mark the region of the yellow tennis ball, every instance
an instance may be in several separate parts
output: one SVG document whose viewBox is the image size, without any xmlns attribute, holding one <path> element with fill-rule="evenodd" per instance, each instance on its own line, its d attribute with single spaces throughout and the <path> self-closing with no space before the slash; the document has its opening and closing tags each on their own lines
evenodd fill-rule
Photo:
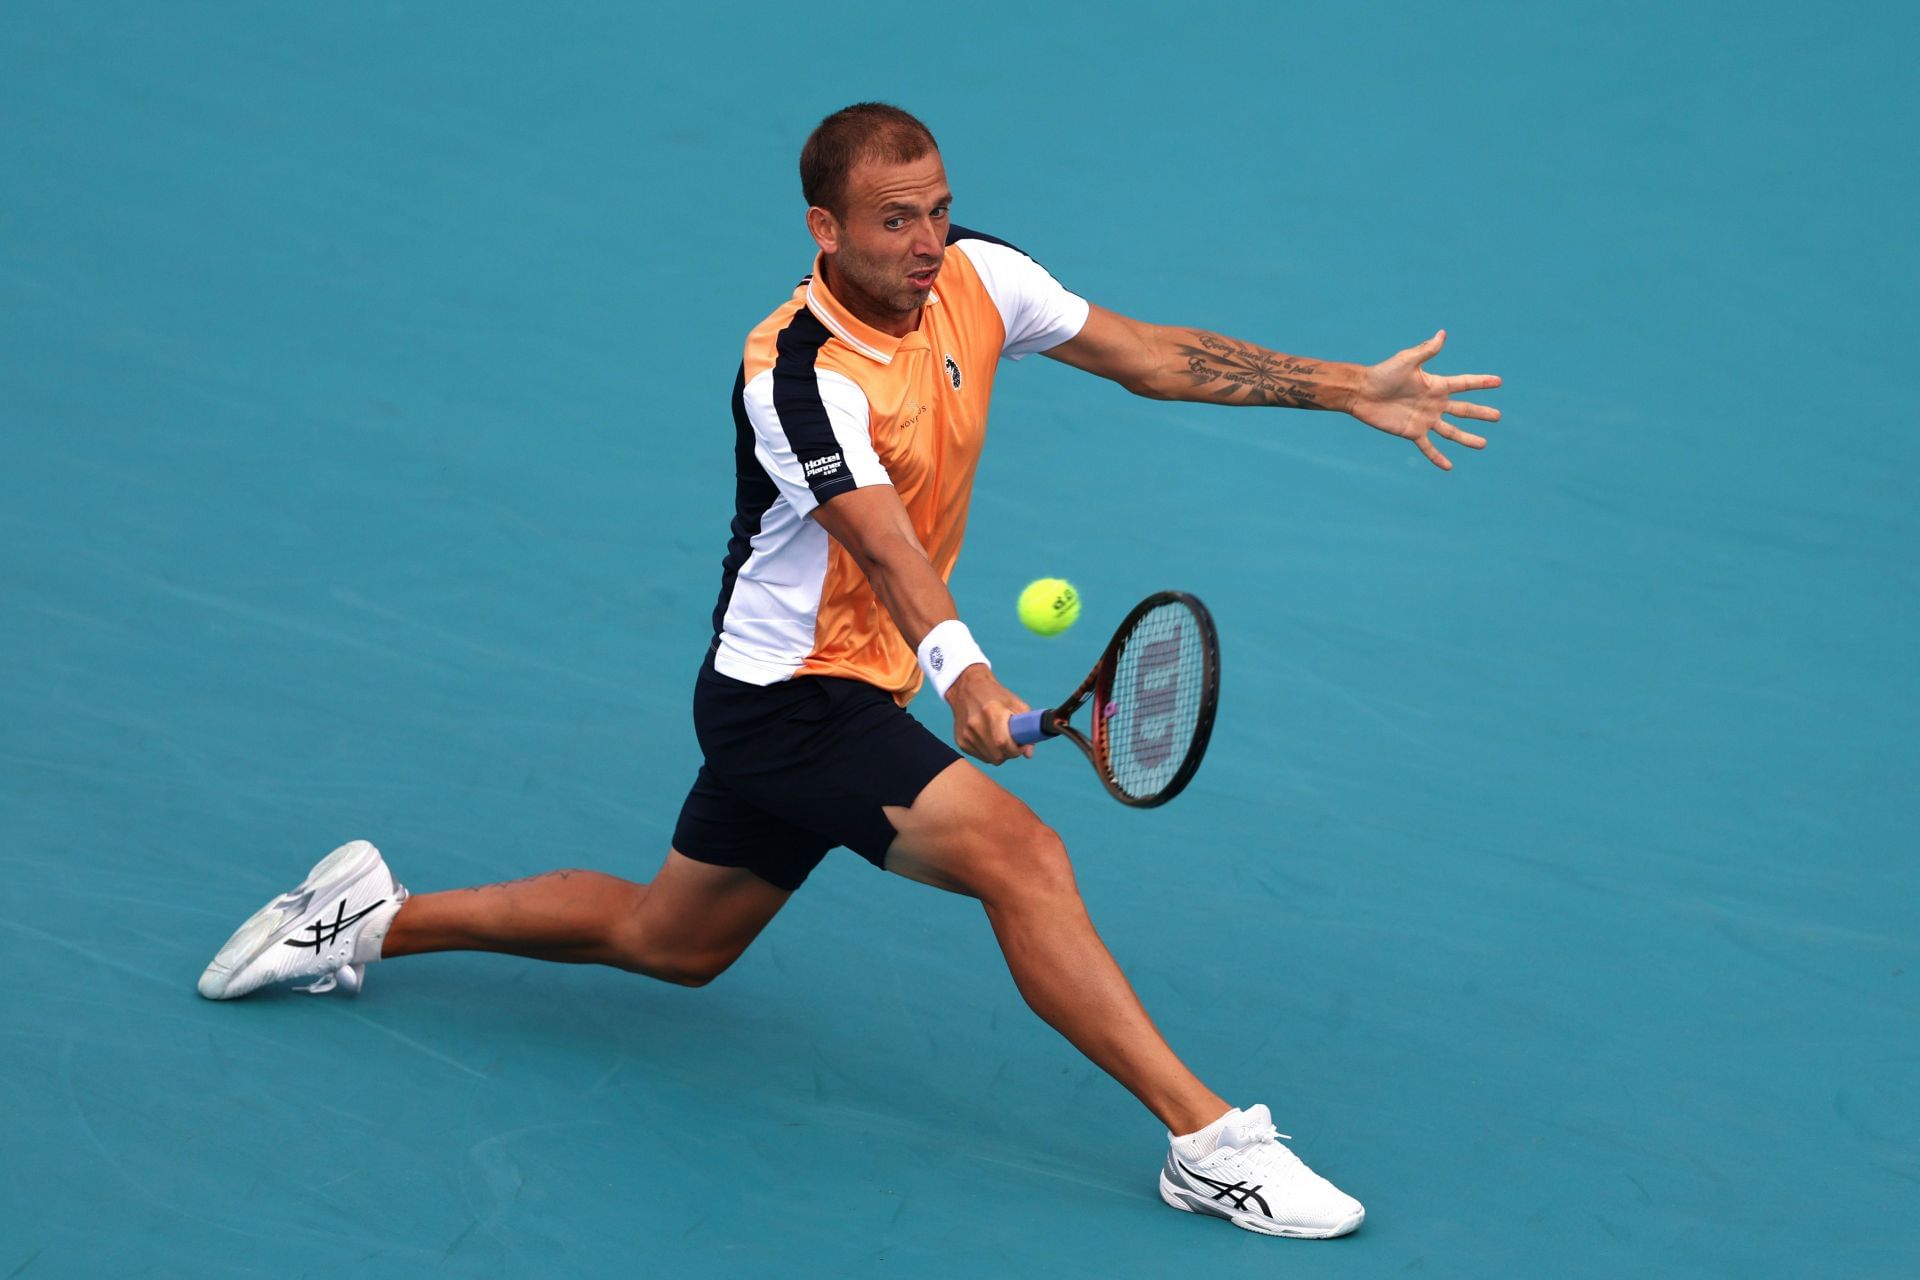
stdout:
<svg viewBox="0 0 1920 1280">
<path fill-rule="evenodd" d="M 1049 636 L 1059 634 L 1071 626 L 1079 617 L 1081 606 L 1078 594 L 1071 584 L 1060 578 L 1043 578 L 1030 583 L 1021 593 L 1018 602 L 1018 615 L 1024 625 L 1038 634 Z"/>
</svg>

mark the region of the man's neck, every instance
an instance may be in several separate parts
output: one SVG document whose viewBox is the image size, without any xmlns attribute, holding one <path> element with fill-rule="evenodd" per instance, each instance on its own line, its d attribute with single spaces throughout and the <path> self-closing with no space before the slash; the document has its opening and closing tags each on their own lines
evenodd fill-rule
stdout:
<svg viewBox="0 0 1920 1280">
<path fill-rule="evenodd" d="M 880 310 L 866 294 L 855 286 L 836 270 L 831 256 L 822 254 L 821 274 L 829 292 L 855 317 L 873 328 L 896 338 L 903 338 L 918 329 L 923 308 L 917 307 L 905 316 Z"/>
</svg>

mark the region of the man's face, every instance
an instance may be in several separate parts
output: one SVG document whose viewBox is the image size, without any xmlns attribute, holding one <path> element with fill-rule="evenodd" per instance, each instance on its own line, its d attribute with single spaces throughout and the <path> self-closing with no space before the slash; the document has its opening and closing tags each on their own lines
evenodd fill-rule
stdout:
<svg viewBox="0 0 1920 1280">
<path fill-rule="evenodd" d="M 834 278 L 831 284 L 856 311 L 870 311 L 888 327 L 911 323 L 933 286 L 943 260 L 951 195 L 939 153 L 933 151 L 921 159 L 899 164 L 863 160 L 849 175 L 842 217 L 819 208 L 809 211 L 809 224 L 822 248 L 830 257 Z"/>
</svg>

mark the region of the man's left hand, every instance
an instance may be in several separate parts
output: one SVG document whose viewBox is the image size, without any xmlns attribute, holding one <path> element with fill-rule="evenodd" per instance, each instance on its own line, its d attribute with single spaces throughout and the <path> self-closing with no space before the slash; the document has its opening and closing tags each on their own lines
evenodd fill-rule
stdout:
<svg viewBox="0 0 1920 1280">
<path fill-rule="evenodd" d="M 1497 409 L 1453 398 L 1459 393 L 1500 387 L 1501 378 L 1483 374 L 1440 376 L 1429 374 L 1421 366 L 1441 351 L 1447 335 L 1443 329 L 1427 341 L 1366 369 L 1350 410 L 1355 418 L 1381 431 L 1413 441 L 1427 459 L 1442 470 L 1450 470 L 1453 464 L 1430 440 L 1433 435 L 1473 449 L 1485 448 L 1486 440 L 1447 421 L 1443 415 L 1483 421 L 1498 421 L 1501 415 Z"/>
</svg>

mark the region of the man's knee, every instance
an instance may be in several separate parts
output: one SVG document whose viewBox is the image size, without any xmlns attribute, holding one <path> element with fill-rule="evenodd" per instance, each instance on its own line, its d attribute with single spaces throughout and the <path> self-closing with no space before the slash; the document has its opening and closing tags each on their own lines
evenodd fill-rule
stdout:
<svg viewBox="0 0 1920 1280">
<path fill-rule="evenodd" d="M 627 956 L 621 967 L 666 982 L 692 988 L 704 987 L 730 967 L 736 956 L 710 953 L 695 954 L 653 951 L 641 951 Z"/>
<path fill-rule="evenodd" d="M 638 927 L 627 927 L 613 941 L 610 963 L 625 970 L 686 987 L 703 987 L 720 975 L 738 958 L 739 951 L 699 950 L 660 943 Z"/>
<path fill-rule="evenodd" d="M 1072 866 L 1063 840 L 1054 830 L 1036 819 L 1026 823 L 1009 838 L 1003 838 L 982 861 L 976 895 L 990 904 L 1049 899 L 1077 899 L 1078 891 Z"/>
<path fill-rule="evenodd" d="M 731 958 L 698 958 L 672 957 L 654 962 L 645 972 L 656 979 L 691 988 L 705 987 L 730 966 Z"/>
</svg>

